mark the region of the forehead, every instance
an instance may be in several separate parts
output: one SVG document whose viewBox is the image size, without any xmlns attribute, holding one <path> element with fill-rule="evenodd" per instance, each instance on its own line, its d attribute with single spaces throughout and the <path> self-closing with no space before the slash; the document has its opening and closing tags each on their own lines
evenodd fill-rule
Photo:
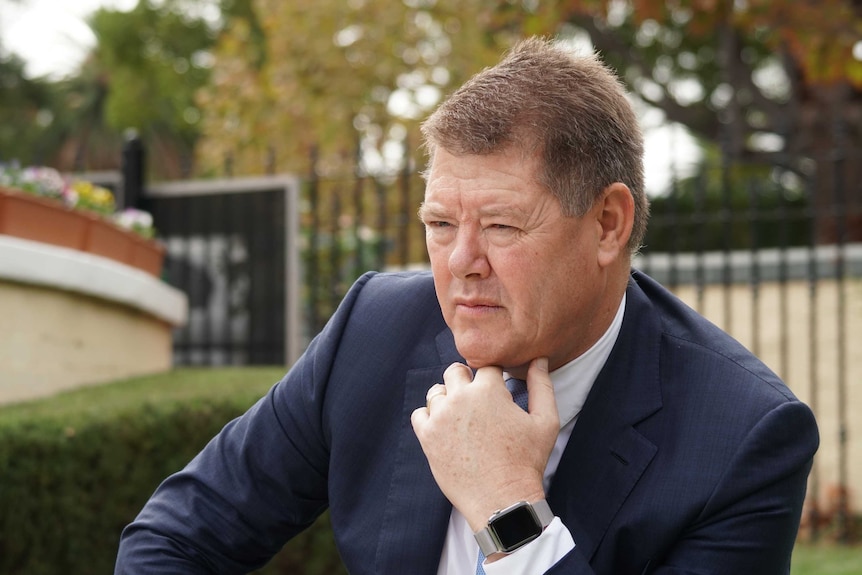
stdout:
<svg viewBox="0 0 862 575">
<path fill-rule="evenodd" d="M 537 195 L 547 191 L 538 182 L 538 159 L 534 156 L 526 155 L 518 150 L 510 149 L 492 154 L 474 155 L 456 155 L 439 148 L 435 154 L 427 174 L 426 185 L 426 202 L 433 199 L 442 200 L 453 195 L 481 196 L 486 201 L 497 195 L 502 196 L 517 195 L 530 196 Z"/>
</svg>

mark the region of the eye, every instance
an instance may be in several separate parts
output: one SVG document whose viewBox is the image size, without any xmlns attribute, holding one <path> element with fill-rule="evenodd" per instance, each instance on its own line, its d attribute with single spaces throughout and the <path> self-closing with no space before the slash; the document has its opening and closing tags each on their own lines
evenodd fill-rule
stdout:
<svg viewBox="0 0 862 575">
<path fill-rule="evenodd" d="M 506 223 L 496 222 L 489 222 L 483 229 L 484 236 L 493 244 L 502 246 L 509 245 L 517 239 L 521 237 L 522 229 L 517 226 Z"/>
<path fill-rule="evenodd" d="M 519 229 L 515 226 L 503 223 L 491 223 L 484 228 L 488 231 L 502 233 L 511 233 L 516 231 Z"/>
<path fill-rule="evenodd" d="M 451 223 L 446 221 L 437 220 L 433 220 L 425 223 L 426 226 L 430 228 L 444 228 L 451 227 Z"/>
</svg>

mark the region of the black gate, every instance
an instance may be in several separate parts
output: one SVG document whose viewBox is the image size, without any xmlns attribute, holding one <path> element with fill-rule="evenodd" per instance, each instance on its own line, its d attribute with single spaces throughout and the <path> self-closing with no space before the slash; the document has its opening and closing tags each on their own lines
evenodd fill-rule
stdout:
<svg viewBox="0 0 862 575">
<path fill-rule="evenodd" d="M 174 363 L 178 365 L 288 365 L 296 359 L 300 349 L 297 312 L 300 281 L 296 244 L 298 226 L 297 205 L 299 181 L 291 176 L 169 182 L 150 185 L 143 190 L 141 206 L 152 213 L 159 237 L 167 249 L 164 280 L 187 294 L 189 302 L 189 322 L 174 332 Z"/>
</svg>

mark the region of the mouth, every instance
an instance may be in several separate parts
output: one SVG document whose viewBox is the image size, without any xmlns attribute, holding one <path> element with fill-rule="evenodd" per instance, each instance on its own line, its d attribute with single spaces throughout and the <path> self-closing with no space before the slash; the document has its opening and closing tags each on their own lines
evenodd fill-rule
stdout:
<svg viewBox="0 0 862 575">
<path fill-rule="evenodd" d="M 470 300 L 455 300 L 455 306 L 456 312 L 472 315 L 480 315 L 490 313 L 502 309 L 502 306 L 490 301 Z"/>
</svg>

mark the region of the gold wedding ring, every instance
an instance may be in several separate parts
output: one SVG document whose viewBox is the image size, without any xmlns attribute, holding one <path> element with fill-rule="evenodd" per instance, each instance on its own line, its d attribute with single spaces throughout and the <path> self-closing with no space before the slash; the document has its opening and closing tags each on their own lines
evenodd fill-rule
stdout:
<svg viewBox="0 0 862 575">
<path fill-rule="evenodd" d="M 446 390 L 445 385 L 441 384 L 436 384 L 429 389 L 426 395 L 426 408 L 430 408 L 431 401 L 435 398 L 439 396 L 446 395 Z"/>
</svg>

